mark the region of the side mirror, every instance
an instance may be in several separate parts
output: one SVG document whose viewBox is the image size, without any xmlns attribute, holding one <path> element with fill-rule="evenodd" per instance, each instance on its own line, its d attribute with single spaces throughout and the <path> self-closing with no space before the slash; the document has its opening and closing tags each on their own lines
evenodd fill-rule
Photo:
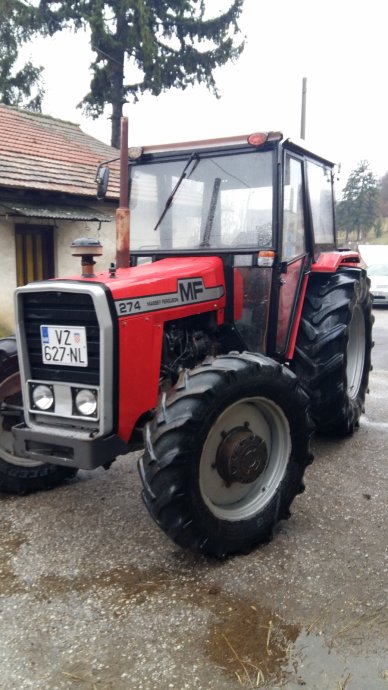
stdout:
<svg viewBox="0 0 388 690">
<path fill-rule="evenodd" d="M 109 181 L 109 177 L 110 171 L 108 167 L 104 165 L 100 165 L 97 169 L 96 174 L 95 181 L 97 185 L 97 199 L 101 200 L 104 199 L 107 191 Z"/>
</svg>

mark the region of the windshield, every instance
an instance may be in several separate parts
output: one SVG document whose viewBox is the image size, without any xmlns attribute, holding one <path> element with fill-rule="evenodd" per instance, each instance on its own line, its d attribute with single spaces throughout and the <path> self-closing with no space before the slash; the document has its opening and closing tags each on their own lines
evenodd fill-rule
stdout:
<svg viewBox="0 0 388 690">
<path fill-rule="evenodd" d="M 367 270 L 369 276 L 388 276 L 388 264 L 373 264 L 375 265 L 370 265 Z"/>
<path fill-rule="evenodd" d="M 253 152 L 201 158 L 201 154 L 179 160 L 137 164 L 132 170 L 131 195 L 130 205 L 131 213 L 131 249 L 140 251 L 209 248 L 254 247 L 272 246 L 273 173 L 272 152 Z"/>
</svg>

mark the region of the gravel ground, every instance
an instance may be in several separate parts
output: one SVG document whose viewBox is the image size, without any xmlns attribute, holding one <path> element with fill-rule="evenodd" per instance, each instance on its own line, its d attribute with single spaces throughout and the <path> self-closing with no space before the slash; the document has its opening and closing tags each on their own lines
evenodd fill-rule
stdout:
<svg viewBox="0 0 388 690">
<path fill-rule="evenodd" d="M 246 688 L 336 690 L 388 690 L 388 563 L 387 559 L 388 477 L 387 464 L 388 358 L 384 358 L 384 346 L 388 333 L 388 311 L 377 311 L 375 369 L 371 377 L 371 392 L 359 431 L 351 438 L 335 442 L 316 437 L 313 443 L 315 460 L 306 473 L 306 492 L 294 501 L 291 520 L 281 524 L 272 542 L 248 555 L 219 562 L 197 557 L 176 547 L 152 522 L 141 502 L 135 453 L 116 462 L 109 471 L 80 472 L 76 479 L 54 491 L 20 498 L 0 496 L 2 523 L 0 538 L 0 690 L 228 690 Z"/>
</svg>

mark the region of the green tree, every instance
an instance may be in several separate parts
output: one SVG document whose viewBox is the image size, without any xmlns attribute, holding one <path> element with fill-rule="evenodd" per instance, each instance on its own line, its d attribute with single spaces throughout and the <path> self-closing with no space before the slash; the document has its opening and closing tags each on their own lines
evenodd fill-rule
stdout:
<svg viewBox="0 0 388 690">
<path fill-rule="evenodd" d="M 0 102 L 9 105 L 28 108 L 34 110 L 40 111 L 43 93 L 40 79 L 41 77 L 42 67 L 35 67 L 29 60 L 18 69 L 16 65 L 20 48 L 24 43 L 28 42 L 37 30 L 37 15 L 34 8 L 18 0 L 0 0 Z"/>
<path fill-rule="evenodd" d="M 388 172 L 381 178 L 380 197 L 380 205 L 381 215 L 384 217 L 388 217 Z"/>
<path fill-rule="evenodd" d="M 203 83 L 217 95 L 214 73 L 215 68 L 237 58 L 243 49 L 243 43 L 235 39 L 239 31 L 237 21 L 241 12 L 244 0 L 232 0 L 228 10 L 214 18 L 206 18 L 206 0 L 199 0 L 40 0 L 39 5 L 40 18 L 47 34 L 52 35 L 65 28 L 76 30 L 88 28 L 90 32 L 91 45 L 96 56 L 90 67 L 92 72 L 90 90 L 81 103 L 86 113 L 94 119 L 102 115 L 107 105 L 111 105 L 112 132 L 111 141 L 113 146 L 119 146 L 120 120 L 125 102 L 135 102 L 144 91 L 156 95 L 173 87 L 183 89 L 195 83 Z"/>
<path fill-rule="evenodd" d="M 378 181 L 376 177 L 370 169 L 368 161 L 363 160 L 359 163 L 356 169 L 351 172 L 346 185 L 343 191 L 343 197 L 337 207 L 337 218 L 339 230 L 345 232 L 346 242 L 349 238 L 349 235 L 354 233 L 357 241 L 362 241 L 366 236 L 371 228 L 378 227 L 378 221 L 380 214 L 379 207 L 380 193 Z"/>
</svg>

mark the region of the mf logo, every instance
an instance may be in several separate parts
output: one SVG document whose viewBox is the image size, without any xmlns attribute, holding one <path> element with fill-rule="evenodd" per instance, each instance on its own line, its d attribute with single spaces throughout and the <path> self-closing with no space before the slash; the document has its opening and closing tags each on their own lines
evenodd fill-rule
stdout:
<svg viewBox="0 0 388 690">
<path fill-rule="evenodd" d="M 178 281 L 179 295 L 182 302 L 191 302 L 199 300 L 204 292 L 204 287 L 202 278 L 198 278 L 194 279 L 186 279 Z"/>
</svg>

